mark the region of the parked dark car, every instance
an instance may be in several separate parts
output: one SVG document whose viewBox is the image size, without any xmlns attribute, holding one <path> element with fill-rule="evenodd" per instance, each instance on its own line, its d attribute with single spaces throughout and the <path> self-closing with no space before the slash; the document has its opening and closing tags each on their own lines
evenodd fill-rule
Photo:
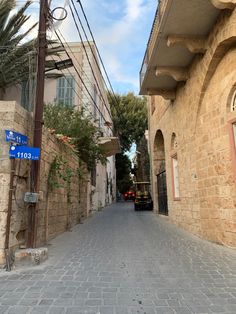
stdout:
<svg viewBox="0 0 236 314">
<path fill-rule="evenodd" d="M 153 203 L 152 198 L 150 192 L 150 183 L 148 182 L 135 182 L 136 192 L 136 194 L 134 202 L 134 207 L 135 211 L 140 210 L 153 210 Z"/>
</svg>

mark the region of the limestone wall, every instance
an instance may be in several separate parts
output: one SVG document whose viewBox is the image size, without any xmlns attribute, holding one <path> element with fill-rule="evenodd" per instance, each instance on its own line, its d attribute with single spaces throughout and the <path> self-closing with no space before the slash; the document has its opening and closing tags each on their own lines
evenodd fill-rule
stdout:
<svg viewBox="0 0 236 314">
<path fill-rule="evenodd" d="M 45 129 L 43 131 L 43 138 L 41 162 L 41 180 L 37 235 L 37 245 L 43 244 L 48 240 L 69 229 L 74 225 L 80 222 L 80 220 L 86 217 L 89 210 L 89 186 L 86 168 L 82 166 L 76 156 L 68 146 L 62 143 Z M 9 129 L 27 135 L 31 138 L 32 132 L 32 116 L 25 110 L 14 102 L 0 102 L 0 178 L 0 264 L 4 264 L 4 257 L 3 253 L 5 237 L 6 218 L 8 205 L 10 174 L 9 144 L 4 141 L 4 130 Z M 24 193 L 29 190 L 30 182 L 29 177 L 30 161 L 24 160 L 16 160 L 16 168 L 14 180 L 13 201 L 13 211 L 11 221 L 10 246 L 14 248 L 25 244 L 27 235 L 28 225 L 28 207 L 24 200 Z M 61 171 L 52 172 L 52 166 L 55 162 L 55 158 L 59 158 L 61 167 Z M 70 181 L 63 179 L 68 171 L 70 174 Z"/>
<path fill-rule="evenodd" d="M 168 197 L 169 219 L 178 225 L 195 234 L 211 241 L 236 247 L 236 183 L 234 179 L 235 164 L 233 166 L 233 156 L 235 152 L 234 144 L 230 139 L 229 122 L 236 118 L 236 111 L 230 111 L 230 105 L 233 94 L 236 89 L 236 51 L 232 44 L 236 34 L 236 12 L 224 12 L 209 37 L 208 42 L 208 49 L 204 56 L 196 56 L 190 71 L 190 77 L 186 83 L 178 88 L 175 102 L 165 100 L 158 96 L 149 99 L 150 107 L 149 113 L 150 117 L 150 145 L 152 165 L 152 173 L 153 191 L 155 210 L 158 211 L 156 180 L 158 157 L 158 143 L 156 136 L 158 129 L 162 132 L 164 139 Z M 177 153 L 179 169 L 180 199 L 176 200 L 173 195 L 173 178 L 171 157 L 173 152 Z M 174 150 L 171 141 L 174 132 L 176 136 L 177 145 Z"/>
</svg>

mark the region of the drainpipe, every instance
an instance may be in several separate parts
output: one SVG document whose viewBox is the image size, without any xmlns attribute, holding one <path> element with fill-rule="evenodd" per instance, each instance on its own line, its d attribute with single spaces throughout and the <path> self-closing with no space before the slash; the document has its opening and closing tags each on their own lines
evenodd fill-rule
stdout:
<svg viewBox="0 0 236 314">
<path fill-rule="evenodd" d="M 11 164 L 10 181 L 9 191 L 8 204 L 8 208 L 6 226 L 6 232 L 4 250 L 6 262 L 6 271 L 11 271 L 12 262 L 11 261 L 11 255 L 9 251 L 9 246 L 10 230 L 12 211 L 12 206 L 13 188 L 13 184 L 15 172 L 15 158 L 11 158 L 13 159 L 10 159 Z"/>
</svg>

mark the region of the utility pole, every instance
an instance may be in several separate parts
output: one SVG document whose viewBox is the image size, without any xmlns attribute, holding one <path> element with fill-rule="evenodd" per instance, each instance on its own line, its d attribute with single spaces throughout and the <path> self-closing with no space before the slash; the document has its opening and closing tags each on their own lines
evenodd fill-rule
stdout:
<svg viewBox="0 0 236 314">
<path fill-rule="evenodd" d="M 36 97 L 35 106 L 34 132 L 33 141 L 33 146 L 41 149 L 42 143 L 42 136 L 43 116 L 44 94 L 45 68 L 45 64 L 47 43 L 46 35 L 48 15 L 48 0 L 40 0 L 39 28 L 38 33 L 38 47 L 37 70 Z M 27 243 L 27 247 L 36 248 L 37 232 L 38 210 L 38 202 L 29 204 L 28 236 Z M 31 192 L 39 193 L 40 185 L 40 160 L 36 161 L 31 161 Z"/>
</svg>

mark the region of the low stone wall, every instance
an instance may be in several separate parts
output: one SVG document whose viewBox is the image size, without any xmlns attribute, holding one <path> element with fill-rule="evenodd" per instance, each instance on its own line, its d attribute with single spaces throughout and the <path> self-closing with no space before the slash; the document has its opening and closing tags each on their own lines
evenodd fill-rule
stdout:
<svg viewBox="0 0 236 314">
<path fill-rule="evenodd" d="M 77 157 L 69 146 L 62 143 L 56 136 L 49 133 L 47 129 L 43 129 L 43 136 L 41 161 L 39 210 L 37 224 L 37 245 L 44 244 L 49 240 L 66 231 L 86 217 L 89 210 L 89 189 L 88 174 L 86 168 L 82 166 Z M 1 197 L 0 202 L 0 264 L 4 264 L 5 260 L 4 255 L 4 248 L 6 228 L 6 221 L 9 199 L 10 170 L 9 147 L 9 143 L 5 143 L 5 129 L 13 130 L 26 135 L 29 137 L 29 146 L 32 146 L 31 142 L 33 126 L 33 122 L 32 115 L 14 102 L 6 102 L 0 101 L 0 139 L 1 143 L 0 148 L 0 193 Z M 16 160 L 16 165 L 12 203 L 11 231 L 10 232 L 10 247 L 14 249 L 26 243 L 28 227 L 28 207 L 24 200 L 24 193 L 30 190 L 30 161 L 24 160 Z M 58 165 L 60 169 L 55 170 Z"/>
<path fill-rule="evenodd" d="M 51 239 L 67 230 L 87 216 L 87 187 L 88 183 L 86 182 L 87 174 L 85 167 L 82 167 L 77 157 L 69 147 L 61 142 L 53 135 L 48 132 L 45 128 L 43 131 L 41 175 L 40 182 L 41 200 L 39 205 L 38 228 L 38 236 L 37 241 L 39 245 Z M 54 169 L 59 167 L 60 169 Z"/>
</svg>

